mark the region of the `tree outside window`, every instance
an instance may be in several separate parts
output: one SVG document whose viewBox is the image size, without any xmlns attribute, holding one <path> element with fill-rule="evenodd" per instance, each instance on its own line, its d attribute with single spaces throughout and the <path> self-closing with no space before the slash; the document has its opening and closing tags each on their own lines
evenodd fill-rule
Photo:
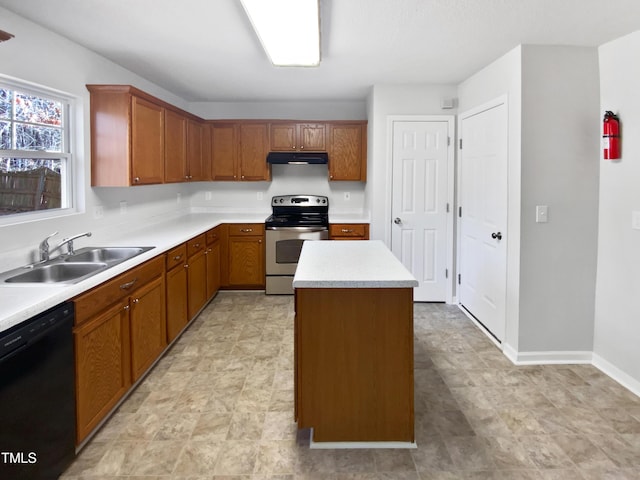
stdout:
<svg viewBox="0 0 640 480">
<path fill-rule="evenodd" d="M 70 158 L 66 138 L 66 123 L 67 102 L 0 85 L 0 215 L 11 215 L 34 211 L 67 208 L 70 196 L 66 190 L 66 174 Z"/>
</svg>

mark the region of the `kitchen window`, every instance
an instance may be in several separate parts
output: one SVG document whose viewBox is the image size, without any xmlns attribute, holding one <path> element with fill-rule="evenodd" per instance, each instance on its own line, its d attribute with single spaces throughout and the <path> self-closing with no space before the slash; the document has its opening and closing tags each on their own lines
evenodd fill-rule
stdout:
<svg viewBox="0 0 640 480">
<path fill-rule="evenodd" d="M 39 218 L 57 216 L 64 210 L 72 208 L 71 156 L 69 136 L 69 116 L 71 99 L 47 91 L 5 82 L 0 79 L 0 224 L 6 224 L 9 216 L 14 220 L 26 220 L 30 217 Z"/>
</svg>

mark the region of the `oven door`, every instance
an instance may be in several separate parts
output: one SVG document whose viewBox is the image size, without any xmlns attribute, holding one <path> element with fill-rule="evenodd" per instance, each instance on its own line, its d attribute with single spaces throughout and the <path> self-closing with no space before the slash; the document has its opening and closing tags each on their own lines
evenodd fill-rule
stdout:
<svg viewBox="0 0 640 480">
<path fill-rule="evenodd" d="M 266 248 L 265 254 L 266 258 L 266 275 L 294 275 L 304 240 L 328 240 L 328 229 L 325 227 L 268 227 L 265 232 Z"/>
</svg>

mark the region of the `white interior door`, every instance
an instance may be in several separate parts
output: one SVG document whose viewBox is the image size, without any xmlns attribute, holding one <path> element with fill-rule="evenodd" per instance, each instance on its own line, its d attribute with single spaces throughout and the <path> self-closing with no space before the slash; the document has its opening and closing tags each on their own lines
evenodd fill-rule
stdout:
<svg viewBox="0 0 640 480">
<path fill-rule="evenodd" d="M 447 297 L 447 279 L 448 275 L 447 248 L 450 243 L 447 226 L 448 218 L 452 215 L 448 211 L 449 177 L 449 150 L 450 124 L 448 120 L 438 121 L 393 121 L 392 126 L 392 169 L 391 244 L 393 253 L 409 269 L 419 282 L 419 286 L 414 289 L 414 301 L 445 301 Z"/>
<path fill-rule="evenodd" d="M 461 146 L 459 152 L 458 174 L 459 178 L 459 225 L 460 229 L 458 295 L 459 301 L 500 343 L 504 337 L 506 321 L 505 316 L 506 289 L 507 199 L 507 184 L 508 130 L 506 101 L 499 101 L 489 107 L 461 115 L 460 128 Z"/>
</svg>

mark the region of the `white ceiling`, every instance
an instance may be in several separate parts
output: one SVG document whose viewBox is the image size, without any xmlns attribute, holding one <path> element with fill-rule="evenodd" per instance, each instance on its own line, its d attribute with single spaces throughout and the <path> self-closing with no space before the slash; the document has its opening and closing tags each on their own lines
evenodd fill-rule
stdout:
<svg viewBox="0 0 640 480">
<path fill-rule="evenodd" d="M 456 84 L 519 44 L 597 46 L 636 30 L 640 30 L 640 0 L 321 0 L 322 61 L 319 68 L 296 68 L 274 67 L 268 61 L 238 0 L 0 0 L 0 5 L 87 47 L 189 101 L 298 100 L 324 99 L 329 100 L 363 99 L 374 84 L 418 84 L 433 83 Z M 0 29 L 11 32 L 11 25 L 5 25 L 0 17 Z"/>
</svg>

